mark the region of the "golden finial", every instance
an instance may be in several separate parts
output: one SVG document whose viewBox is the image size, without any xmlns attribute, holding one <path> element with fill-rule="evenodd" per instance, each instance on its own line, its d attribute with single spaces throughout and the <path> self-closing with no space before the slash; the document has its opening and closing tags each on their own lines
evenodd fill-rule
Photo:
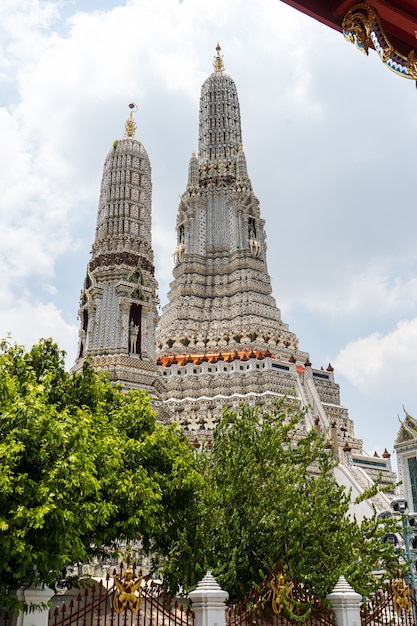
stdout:
<svg viewBox="0 0 417 626">
<path fill-rule="evenodd" d="M 225 69 L 223 62 L 223 58 L 220 54 L 221 47 L 219 43 L 218 43 L 216 47 L 217 54 L 214 58 L 213 66 L 215 70 L 215 72 L 219 73 L 224 71 Z"/>
<path fill-rule="evenodd" d="M 134 137 L 137 126 L 137 125 L 133 118 L 133 111 L 137 112 L 138 108 L 135 103 L 131 103 L 130 102 L 129 107 L 131 109 L 129 117 L 125 124 L 125 128 L 124 135 L 127 137 Z"/>
</svg>

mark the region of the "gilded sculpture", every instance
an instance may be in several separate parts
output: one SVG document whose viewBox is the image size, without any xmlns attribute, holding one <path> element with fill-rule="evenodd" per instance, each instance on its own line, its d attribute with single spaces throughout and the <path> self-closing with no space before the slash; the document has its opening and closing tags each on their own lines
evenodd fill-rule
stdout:
<svg viewBox="0 0 417 626">
<path fill-rule="evenodd" d="M 404 581 L 405 580 L 401 578 L 391 583 L 391 587 L 393 592 L 393 604 L 394 610 L 398 615 L 402 611 L 407 613 L 411 612 L 411 605 L 410 586 Z"/>
<path fill-rule="evenodd" d="M 114 580 L 117 591 L 114 596 L 113 605 L 116 612 L 120 614 L 123 610 L 128 609 L 133 613 L 138 612 L 140 608 L 142 599 L 139 593 L 142 581 L 142 576 L 135 580 L 133 578 L 132 568 L 128 567 L 125 572 L 124 577 L 120 579 L 115 573 Z"/>
</svg>

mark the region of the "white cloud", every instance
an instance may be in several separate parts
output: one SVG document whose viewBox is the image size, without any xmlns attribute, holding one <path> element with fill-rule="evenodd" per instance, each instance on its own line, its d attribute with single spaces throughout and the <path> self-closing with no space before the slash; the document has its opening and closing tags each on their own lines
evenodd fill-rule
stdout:
<svg viewBox="0 0 417 626">
<path fill-rule="evenodd" d="M 340 351 L 334 362 L 335 368 L 363 393 L 367 395 L 377 394 L 383 398 L 400 397 L 411 389 L 415 390 L 415 362 L 417 351 L 417 318 L 399 321 L 391 331 L 385 334 L 375 333 L 348 343 L 346 347 Z"/>
<path fill-rule="evenodd" d="M 407 312 L 415 311 L 417 307 L 417 276 L 400 276 L 401 268 L 371 263 L 364 265 L 362 261 L 356 264 L 348 263 L 345 267 L 337 266 L 323 267 L 323 275 L 316 280 L 311 285 L 307 285 L 303 291 L 296 290 L 286 295 L 285 304 L 287 310 L 295 310 L 302 302 L 307 310 L 333 318 L 357 318 L 370 316 L 374 319 L 394 314 L 403 315 Z"/>
<path fill-rule="evenodd" d="M 67 362 L 70 366 L 74 361 L 77 344 L 78 328 L 75 324 L 68 324 L 63 319 L 62 314 L 52 302 L 43 303 L 36 302 L 21 297 L 2 306 L 0 312 L 0 327 L 2 331 L 2 339 L 10 335 L 11 339 L 17 343 L 25 345 L 27 349 L 42 338 L 47 338 L 51 337 L 58 343 L 59 347 L 67 352 Z"/>
</svg>

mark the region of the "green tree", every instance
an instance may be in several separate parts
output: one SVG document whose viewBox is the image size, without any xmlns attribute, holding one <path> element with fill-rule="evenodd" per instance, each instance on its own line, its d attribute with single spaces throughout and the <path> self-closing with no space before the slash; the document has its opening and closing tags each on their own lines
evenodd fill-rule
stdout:
<svg viewBox="0 0 417 626">
<path fill-rule="evenodd" d="M 372 575 L 372 571 L 385 568 L 398 570 L 398 563 L 392 546 L 382 541 L 383 535 L 394 528 L 394 520 L 377 520 L 376 516 L 359 524 L 348 516 L 349 493 L 333 479 L 332 470 L 334 463 L 332 452 L 323 436 L 312 430 L 306 434 L 300 425 L 304 415 L 284 399 L 269 413 L 242 406 L 239 415 L 227 410 L 215 431 L 211 449 L 205 449 L 200 458 L 206 483 L 200 504 L 201 508 L 200 542 L 204 545 L 205 562 L 232 598 L 241 599 L 250 589 L 279 564 L 294 578 L 307 584 L 312 591 L 322 597 L 332 589 L 340 574 L 344 574 L 358 591 L 365 594 L 378 585 L 378 579 Z"/>
<path fill-rule="evenodd" d="M 86 364 L 82 373 L 72 376 L 65 370 L 64 355 L 51 340 L 43 340 L 27 352 L 21 347 L 2 342 L 0 349 L 0 599 L 5 602 L 10 602 L 9 591 L 19 586 L 40 583 L 52 584 L 62 577 L 67 567 L 77 562 L 88 562 L 92 556 L 121 536 L 130 539 L 140 538 L 145 549 L 156 556 L 168 553 L 181 534 L 183 523 L 201 481 L 193 449 L 174 426 L 165 426 L 156 421 L 148 396 L 141 392 L 123 393 L 112 386 L 106 377 L 99 376 Z"/>
<path fill-rule="evenodd" d="M 81 374 L 71 376 L 64 368 L 64 355 L 51 340 L 43 340 L 29 351 L 2 341 L 0 348 L 0 600 L 10 602 L 9 590 L 42 582 L 53 586 L 75 562 L 85 562 L 120 538 L 141 540 L 144 550 L 153 556 L 154 568 L 163 572 L 165 586 L 172 590 L 194 586 L 209 566 L 232 598 L 240 598 L 279 562 L 290 574 L 322 596 L 330 590 L 342 572 L 356 589 L 365 595 L 375 584 L 371 570 L 399 568 L 392 546 L 380 540 L 384 534 L 394 529 L 395 520 L 364 520 L 360 525 L 347 517 L 349 496 L 332 477 L 333 459 L 324 439 L 314 430 L 306 434 L 300 426 L 303 415 L 283 401 L 267 414 L 243 405 L 239 415 L 227 410 L 214 433 L 213 446 L 197 453 L 175 426 L 167 426 L 157 422 L 147 395 L 140 392 L 123 393 L 86 365 Z"/>
</svg>

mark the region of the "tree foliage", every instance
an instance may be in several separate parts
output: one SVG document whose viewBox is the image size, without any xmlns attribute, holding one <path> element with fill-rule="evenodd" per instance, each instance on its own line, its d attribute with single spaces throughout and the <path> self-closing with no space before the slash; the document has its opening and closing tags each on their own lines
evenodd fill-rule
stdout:
<svg viewBox="0 0 417 626">
<path fill-rule="evenodd" d="M 279 564 L 298 581 L 305 582 L 312 591 L 322 597 L 332 589 L 340 574 L 345 575 L 357 591 L 364 594 L 379 584 L 372 571 L 386 568 L 398 569 L 398 563 L 392 546 L 382 541 L 383 535 L 393 528 L 393 520 L 377 520 L 376 516 L 359 524 L 348 516 L 349 494 L 335 480 L 332 474 L 334 463 L 332 452 L 324 438 L 314 430 L 305 433 L 301 427 L 302 414 L 283 400 L 269 414 L 243 405 L 238 415 L 227 410 L 214 433 L 212 449 L 205 449 L 200 458 L 206 485 L 200 502 L 201 510 L 200 541 L 204 548 L 204 560 L 233 599 L 240 599 L 258 582 Z"/>
<path fill-rule="evenodd" d="M 365 595 L 376 585 L 372 570 L 399 568 L 393 546 L 380 540 L 385 533 L 395 531 L 395 520 L 365 519 L 360 525 L 348 517 L 349 494 L 332 478 L 333 457 L 323 437 L 313 430 L 305 434 L 301 425 L 303 415 L 285 399 L 268 413 L 242 405 L 239 415 L 227 410 L 214 433 L 212 445 L 197 453 L 176 428 L 157 422 L 147 395 L 138 391 L 124 394 L 86 365 L 80 374 L 72 376 L 64 369 L 64 355 L 51 340 L 43 340 L 29 351 L 2 341 L 0 348 L 0 598 L 7 602 L 9 589 L 39 583 L 54 584 L 73 563 L 86 562 L 120 537 L 141 541 L 145 551 L 153 556 L 154 569 L 162 572 L 164 585 L 172 591 L 195 586 L 209 567 L 232 598 L 240 599 L 278 564 L 321 597 L 331 590 L 340 574 L 344 574 L 357 591 Z"/>
<path fill-rule="evenodd" d="M 66 567 L 78 562 L 87 562 L 103 547 L 121 536 L 133 539 L 141 538 L 144 549 L 156 554 L 167 554 L 181 532 L 186 514 L 200 481 L 192 448 L 174 426 L 165 426 L 157 422 L 147 395 L 140 392 L 125 394 L 111 386 L 107 378 L 98 376 L 87 364 L 82 373 L 72 376 L 64 368 L 64 355 L 51 340 L 43 340 L 27 352 L 21 347 L 2 342 L 0 349 L 0 572 L 0 596 L 7 600 L 8 591 L 19 586 L 40 583 L 52 584 L 62 577 Z"/>
</svg>

